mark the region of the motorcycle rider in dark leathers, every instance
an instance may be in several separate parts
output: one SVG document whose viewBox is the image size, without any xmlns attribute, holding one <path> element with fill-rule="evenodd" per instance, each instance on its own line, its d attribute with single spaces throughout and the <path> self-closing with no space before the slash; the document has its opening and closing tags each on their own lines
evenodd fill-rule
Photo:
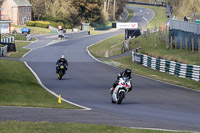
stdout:
<svg viewBox="0 0 200 133">
<path fill-rule="evenodd" d="M 110 90 L 111 95 L 112 94 L 115 88 L 118 84 L 119 82 L 119 78 L 124 77 L 128 77 L 130 81 L 131 80 L 132 80 L 131 72 L 132 74 L 131 69 L 127 68 L 126 67 L 125 71 L 120 72 L 116 78 L 117 79 L 114 83 L 112 88 Z M 131 84 L 131 89 L 130 87 L 128 91 L 129 93 L 132 89 L 132 81 Z"/>
<path fill-rule="evenodd" d="M 65 72 L 67 70 L 68 64 L 67 60 L 65 59 L 64 55 L 61 55 L 60 60 L 59 58 L 56 64 L 56 73 L 58 73 L 58 71 L 57 67 L 59 67 L 59 65 L 58 64 L 62 62 L 63 63 L 65 67 Z"/>
</svg>

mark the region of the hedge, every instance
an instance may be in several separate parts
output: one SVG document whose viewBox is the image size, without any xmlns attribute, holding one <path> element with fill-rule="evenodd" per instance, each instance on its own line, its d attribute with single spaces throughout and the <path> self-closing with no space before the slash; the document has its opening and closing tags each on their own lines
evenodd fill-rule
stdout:
<svg viewBox="0 0 200 133">
<path fill-rule="evenodd" d="M 44 28 L 48 28 L 50 24 L 49 22 L 41 21 L 30 21 L 26 22 L 27 27 L 28 26 L 32 26 Z"/>
<path fill-rule="evenodd" d="M 48 28 L 49 26 L 50 25 L 56 28 L 58 28 L 58 26 L 62 26 L 64 28 L 72 28 L 73 26 L 74 25 L 70 23 L 64 24 L 63 22 L 59 22 L 49 21 L 51 22 L 43 21 L 30 21 L 26 22 L 27 27 L 28 26 L 35 27 Z"/>
<path fill-rule="evenodd" d="M 36 22 L 34 21 L 27 21 L 26 24 L 27 26 L 31 26 L 34 27 Z"/>
<path fill-rule="evenodd" d="M 50 24 L 49 22 L 41 21 L 34 21 L 36 22 L 35 26 L 38 27 L 44 28 L 48 28 Z"/>
</svg>

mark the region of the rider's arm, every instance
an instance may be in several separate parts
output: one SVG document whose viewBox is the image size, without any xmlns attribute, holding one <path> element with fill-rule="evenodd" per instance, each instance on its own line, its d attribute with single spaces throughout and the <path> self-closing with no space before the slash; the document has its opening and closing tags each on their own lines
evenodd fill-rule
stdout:
<svg viewBox="0 0 200 133">
<path fill-rule="evenodd" d="M 120 80 L 118 79 L 122 77 L 122 72 L 117 75 L 117 80 Z"/>
</svg>

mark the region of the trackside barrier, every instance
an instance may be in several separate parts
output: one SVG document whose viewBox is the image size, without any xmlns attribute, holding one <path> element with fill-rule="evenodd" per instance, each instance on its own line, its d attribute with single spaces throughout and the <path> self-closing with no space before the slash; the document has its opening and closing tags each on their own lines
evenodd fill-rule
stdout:
<svg viewBox="0 0 200 133">
<path fill-rule="evenodd" d="M 8 46 L 7 45 L 3 47 L 0 47 L 0 56 L 6 56 L 7 52 L 7 48 Z"/>
<path fill-rule="evenodd" d="M 169 74 L 183 78 L 191 79 L 196 81 L 200 82 L 200 66 L 194 65 L 180 64 L 182 63 L 166 60 L 162 59 L 158 59 L 144 54 L 137 53 L 134 51 L 132 51 L 132 61 L 143 65 L 143 66 L 156 70 L 163 72 L 169 73 Z"/>
</svg>

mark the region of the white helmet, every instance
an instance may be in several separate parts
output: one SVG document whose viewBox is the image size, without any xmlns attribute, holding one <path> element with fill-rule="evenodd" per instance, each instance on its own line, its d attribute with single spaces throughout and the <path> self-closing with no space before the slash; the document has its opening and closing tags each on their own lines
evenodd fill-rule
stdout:
<svg viewBox="0 0 200 133">
<path fill-rule="evenodd" d="M 65 58 L 64 55 L 60 55 L 62 56 L 59 58 L 64 59 Z"/>
</svg>

